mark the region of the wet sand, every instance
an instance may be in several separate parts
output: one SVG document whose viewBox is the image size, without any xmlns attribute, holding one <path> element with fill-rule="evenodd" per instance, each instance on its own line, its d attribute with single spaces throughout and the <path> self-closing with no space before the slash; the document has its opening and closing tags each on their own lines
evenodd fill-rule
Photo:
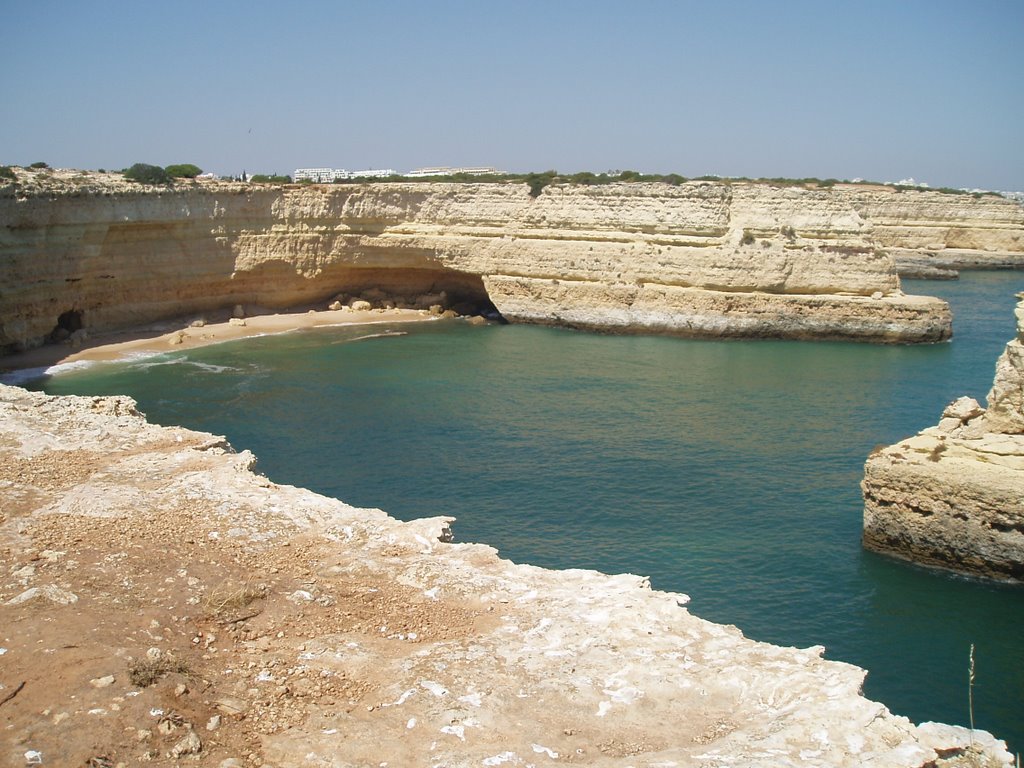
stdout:
<svg viewBox="0 0 1024 768">
<path fill-rule="evenodd" d="M 253 315 L 242 320 L 210 322 L 200 327 L 193 327 L 186 321 L 167 321 L 132 330 L 105 333 L 91 336 L 77 346 L 67 343 L 50 344 L 0 359 L 0 372 L 41 368 L 81 361 L 107 361 L 142 355 L 190 349 L 222 342 L 318 327 L 398 322 L 429 321 L 439 319 L 425 310 L 402 309 L 357 311 L 346 308 L 339 310 L 308 311 Z"/>
</svg>

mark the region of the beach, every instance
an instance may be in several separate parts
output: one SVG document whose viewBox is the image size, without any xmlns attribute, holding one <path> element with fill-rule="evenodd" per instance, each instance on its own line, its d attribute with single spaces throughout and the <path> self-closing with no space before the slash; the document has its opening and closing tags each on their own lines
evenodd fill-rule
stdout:
<svg viewBox="0 0 1024 768">
<path fill-rule="evenodd" d="M 69 341 L 45 345 L 0 359 L 0 373 L 43 368 L 72 363 L 109 361 L 138 356 L 186 350 L 223 342 L 320 327 L 435 320 L 439 317 L 426 310 L 402 309 L 378 309 L 359 311 L 345 307 L 338 310 L 307 310 L 273 313 L 255 313 L 243 318 L 219 317 L 214 321 L 198 325 L 194 319 L 169 320 L 130 330 L 116 331 L 88 336 L 77 344 Z"/>
</svg>

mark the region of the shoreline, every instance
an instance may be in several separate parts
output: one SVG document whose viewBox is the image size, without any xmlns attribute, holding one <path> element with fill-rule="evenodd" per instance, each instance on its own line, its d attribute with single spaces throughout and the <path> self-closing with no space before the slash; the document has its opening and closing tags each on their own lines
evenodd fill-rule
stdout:
<svg viewBox="0 0 1024 768">
<path fill-rule="evenodd" d="M 426 310 L 400 309 L 379 309 L 358 311 L 347 308 L 339 310 L 300 310 L 289 312 L 254 314 L 241 319 L 244 324 L 226 319 L 192 327 L 191 321 L 179 319 L 156 323 L 133 329 L 106 332 L 89 337 L 77 347 L 68 342 L 44 345 L 0 359 L 0 377 L 19 372 L 39 369 L 43 370 L 73 363 L 118 361 L 132 357 L 155 355 L 173 351 L 183 351 L 225 342 L 315 328 L 378 324 L 388 322 L 422 322 L 440 319 Z"/>
</svg>

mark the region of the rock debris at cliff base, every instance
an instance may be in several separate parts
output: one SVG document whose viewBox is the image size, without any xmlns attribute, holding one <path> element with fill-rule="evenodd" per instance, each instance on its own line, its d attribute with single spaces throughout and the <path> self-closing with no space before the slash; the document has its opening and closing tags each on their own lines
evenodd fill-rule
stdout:
<svg viewBox="0 0 1024 768">
<path fill-rule="evenodd" d="M 968 732 L 944 726 L 917 726 L 859 695 L 863 670 L 821 658 L 822 648 L 783 648 L 747 640 L 735 629 L 700 620 L 686 612 L 683 595 L 656 592 L 640 577 L 575 570 L 561 572 L 508 563 L 484 545 L 449 543 L 448 517 L 400 523 L 378 510 L 357 509 L 298 488 L 277 485 L 252 472 L 253 458 L 212 435 L 147 424 L 129 398 L 52 397 L 0 385 L 0 648 L 0 761 L 19 766 L 30 752 L 47 765 L 207 765 L 212 766 L 447 765 L 717 765 L 924 766 L 941 754 L 964 755 Z M 998 766 L 1010 759 L 987 734 L 974 733 Z"/>
</svg>

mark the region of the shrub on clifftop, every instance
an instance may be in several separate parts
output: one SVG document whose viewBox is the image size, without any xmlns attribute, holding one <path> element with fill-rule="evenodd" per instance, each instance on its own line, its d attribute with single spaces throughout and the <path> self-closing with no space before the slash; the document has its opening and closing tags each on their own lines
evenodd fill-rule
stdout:
<svg viewBox="0 0 1024 768">
<path fill-rule="evenodd" d="M 125 178 L 139 183 L 148 184 L 171 184 L 172 180 L 169 174 L 162 167 L 139 163 L 136 163 L 124 171 Z"/>
<path fill-rule="evenodd" d="M 529 187 L 529 195 L 534 198 L 539 197 L 545 186 L 550 185 L 557 175 L 557 171 L 550 170 L 543 173 L 531 173 L 526 176 L 525 181 Z"/>
<path fill-rule="evenodd" d="M 292 178 L 287 175 L 281 175 L 274 173 L 276 174 L 254 174 L 249 180 L 256 183 L 292 183 Z"/>
<path fill-rule="evenodd" d="M 164 169 L 169 176 L 175 178 L 186 178 L 193 179 L 203 172 L 201 168 L 193 164 L 176 164 L 168 166 Z"/>
</svg>

